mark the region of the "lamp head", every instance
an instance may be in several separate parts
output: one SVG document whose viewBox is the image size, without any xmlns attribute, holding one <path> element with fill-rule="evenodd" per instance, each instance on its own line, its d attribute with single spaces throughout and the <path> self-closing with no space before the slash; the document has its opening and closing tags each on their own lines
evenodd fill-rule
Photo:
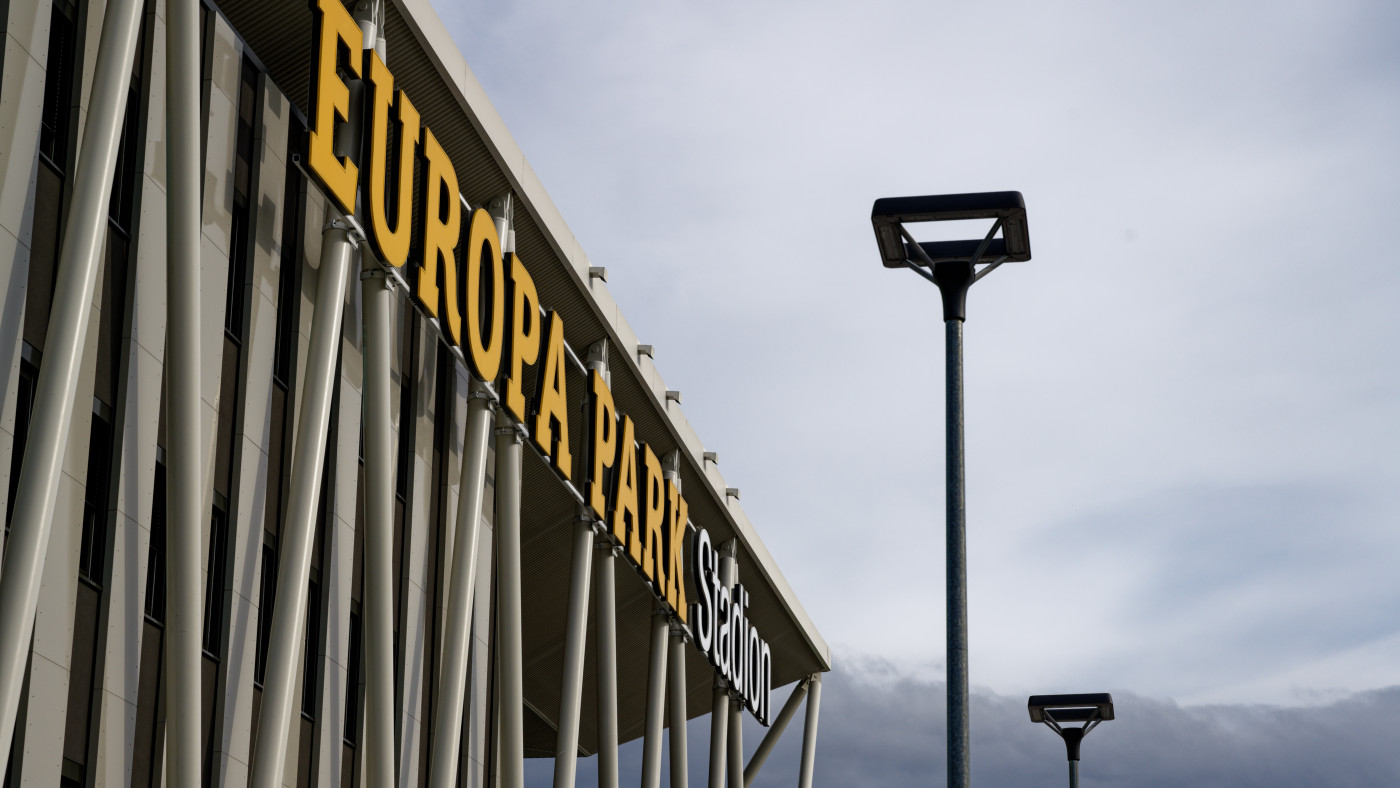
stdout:
<svg viewBox="0 0 1400 788">
<path fill-rule="evenodd" d="M 1030 697 L 1028 703 L 1030 718 L 1033 723 L 1043 723 L 1047 716 L 1054 722 L 1074 722 L 1087 721 L 1096 716 L 1098 720 L 1106 721 L 1114 719 L 1113 703 L 1111 693 L 1087 693 L 1082 694 L 1040 695 Z"/>
<path fill-rule="evenodd" d="M 1000 220 L 1003 237 L 991 239 L 980 258 L 985 260 L 1005 257 L 1005 262 L 1023 262 L 1031 259 L 1024 200 L 1019 191 L 881 198 L 874 202 L 871 218 L 883 264 L 891 268 L 905 267 L 906 261 L 927 266 L 927 261 L 910 249 L 900 227 L 906 223 L 986 219 Z M 918 244 L 932 262 L 971 262 L 983 240 L 975 239 L 929 242 Z"/>
</svg>

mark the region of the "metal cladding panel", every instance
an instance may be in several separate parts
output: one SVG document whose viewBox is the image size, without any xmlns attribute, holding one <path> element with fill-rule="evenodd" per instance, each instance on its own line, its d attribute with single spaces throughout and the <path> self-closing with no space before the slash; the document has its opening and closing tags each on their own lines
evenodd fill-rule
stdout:
<svg viewBox="0 0 1400 788">
<path fill-rule="evenodd" d="M 774 689 L 830 666 L 827 648 L 746 518 L 705 473 L 695 447 L 679 445 L 685 429 L 672 422 L 666 403 L 644 378 L 627 329 L 604 295 L 605 308 L 590 292 L 587 261 L 485 97 L 425 0 L 395 0 L 386 4 L 387 54 L 398 87 L 405 90 L 453 162 L 463 196 L 475 207 L 510 190 L 515 196 L 516 249 L 535 282 L 542 307 L 557 310 L 564 322 L 566 342 L 582 357 L 597 340 L 608 340 L 612 390 L 618 410 L 634 418 L 638 439 L 649 443 L 659 456 L 681 447 L 681 478 L 692 522 L 708 530 L 717 545 L 735 537 L 739 540 L 740 580 L 750 592 L 749 618 L 774 649 Z M 565 613 L 572 558 L 572 528 L 576 499 L 538 452 L 525 451 L 522 547 L 526 703 L 531 707 L 526 746 L 533 755 L 553 753 L 553 726 L 558 715 Z M 304 119 L 313 46 L 311 13 L 305 0 L 225 0 L 218 8 Z M 642 735 L 651 612 L 656 599 L 625 555 L 616 562 L 620 741 Z M 596 637 L 590 612 L 580 743 L 584 753 L 596 750 Z M 688 716 L 710 713 L 713 673 L 700 651 L 687 648 Z M 584 389 L 573 376 L 569 385 L 570 450 L 581 468 Z M 525 391 L 533 393 L 535 371 L 526 374 Z M 695 600 L 694 581 L 687 581 L 688 599 Z M 290 134 L 305 134 L 298 121 Z"/>
</svg>

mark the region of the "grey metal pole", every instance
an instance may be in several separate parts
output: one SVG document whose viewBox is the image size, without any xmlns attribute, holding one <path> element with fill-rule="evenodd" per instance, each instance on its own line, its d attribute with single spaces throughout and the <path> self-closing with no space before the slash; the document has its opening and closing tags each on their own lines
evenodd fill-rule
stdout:
<svg viewBox="0 0 1400 788">
<path fill-rule="evenodd" d="M 730 718 L 728 729 L 727 780 L 729 787 L 738 788 L 744 784 L 744 758 L 742 738 L 743 706 L 739 697 L 735 696 L 730 699 L 728 714 Z"/>
<path fill-rule="evenodd" d="M 678 622 L 671 625 L 668 661 L 668 694 L 670 788 L 688 788 L 688 752 L 686 724 L 687 720 L 686 638 L 684 630 Z"/>
<path fill-rule="evenodd" d="M 598 539 L 597 574 L 595 582 L 597 640 L 598 768 L 598 788 L 618 788 L 618 757 L 617 656 L 615 584 L 615 565 L 617 549 L 606 535 Z"/>
<path fill-rule="evenodd" d="M 821 695 L 821 673 L 811 675 L 806 705 L 803 740 L 798 788 L 811 788 L 814 774 L 815 754 Z"/>
<path fill-rule="evenodd" d="M 254 788 L 281 788 L 288 738 L 294 707 L 300 642 L 304 632 L 307 591 L 315 531 L 314 523 L 321 486 L 326 438 L 333 396 L 344 304 L 354 243 L 341 222 L 331 221 L 323 232 L 316 307 L 314 311 L 298 428 L 295 439 L 290 491 L 277 583 L 264 686 L 250 785 Z"/>
<path fill-rule="evenodd" d="M 364 599 L 365 625 L 363 636 L 365 660 L 365 779 L 369 785 L 393 785 L 395 765 L 393 622 L 393 515 L 395 476 L 395 452 L 392 435 L 390 336 L 393 301 L 385 272 L 374 267 L 361 273 L 363 309 L 364 471 Z"/>
<path fill-rule="evenodd" d="M 566 624 L 564 660 L 561 690 L 561 701 L 555 757 L 554 788 L 573 788 L 576 778 L 590 586 L 594 533 L 593 524 L 584 505 L 580 504 L 574 525 L 573 561 Z"/>
<path fill-rule="evenodd" d="M 166 765 L 169 785 L 198 785 L 201 778 L 202 764 L 200 720 L 203 604 L 202 571 L 205 565 L 203 533 L 209 517 L 204 505 L 204 453 L 201 446 L 200 217 L 202 168 L 200 164 L 200 63 L 199 4 L 196 0 L 168 0 L 166 44 L 167 110 L 167 326 L 166 393 L 168 480 L 166 490 L 167 522 L 187 525 L 168 529 L 168 608 L 164 648 L 167 718 L 176 724 L 167 725 Z"/>
<path fill-rule="evenodd" d="M 1079 784 L 1079 762 L 1075 760 L 1068 761 L 1069 779 L 1069 784 L 1070 788 L 1078 788 Z"/>
<path fill-rule="evenodd" d="M 670 621 L 670 638 L 668 660 L 668 703 L 670 788 L 686 788 L 688 781 L 687 706 L 686 651 L 686 628 L 677 618 Z M 679 472 L 680 459 L 679 450 L 668 453 L 663 460 L 663 476 L 680 492 L 684 489 Z"/>
<path fill-rule="evenodd" d="M 142 7 L 141 0 L 110 0 L 104 18 L 85 127 L 78 159 L 68 219 L 62 240 L 55 287 L 27 443 L 13 507 L 12 528 L 0 573 L 0 747 L 9 752 L 16 722 L 45 559 L 60 482 L 91 307 L 107 225 L 106 217 Z"/>
<path fill-rule="evenodd" d="M 728 690 L 722 679 L 716 678 L 716 685 L 713 691 L 710 727 L 709 788 L 725 788 L 726 770 L 726 756 L 728 747 L 729 705 Z"/>
<path fill-rule="evenodd" d="M 951 788 L 969 788 L 970 782 L 968 683 L 968 647 L 964 449 L 962 337 L 963 321 L 956 317 L 945 321 L 946 404 L 946 563 L 947 711 L 947 785 Z"/>
<path fill-rule="evenodd" d="M 496 524 L 498 575 L 498 641 L 500 645 L 500 767 L 500 788 L 523 788 L 523 658 L 521 592 L 521 532 L 522 456 L 523 432 L 503 412 L 497 415 L 496 468 L 497 517 Z"/>
<path fill-rule="evenodd" d="M 460 496 L 452 561 L 440 688 L 435 713 L 432 759 L 429 781 L 431 788 L 449 788 L 456 785 L 465 702 L 472 615 L 480 536 L 480 520 L 483 509 L 485 476 L 494 409 L 491 395 L 482 383 L 473 379 L 468 399 L 460 484 Z M 392 741 L 393 729 L 389 721 L 386 732 Z"/>
<path fill-rule="evenodd" d="M 744 769 L 744 787 L 748 788 L 780 739 L 791 719 L 807 695 L 811 679 L 803 679 L 793 690 L 779 714 L 772 724 Z"/>
<path fill-rule="evenodd" d="M 641 781 L 642 788 L 659 788 L 661 775 L 661 764 L 667 670 L 667 654 L 669 646 L 669 622 L 666 612 L 659 607 L 653 612 L 651 623 L 650 654 L 647 688 Z"/>
<path fill-rule="evenodd" d="M 365 661 L 365 780 L 371 785 L 393 785 L 396 762 L 393 633 L 393 512 L 396 467 L 392 428 L 394 420 L 391 402 L 391 346 L 393 311 L 392 284 L 387 271 L 375 263 L 367 249 L 361 248 L 361 262 L 364 419 L 364 520 L 365 626 L 363 634 Z M 377 49 L 382 60 L 385 55 L 371 3 L 360 2 L 353 12 L 362 32 L 362 50 Z"/>
<path fill-rule="evenodd" d="M 711 718 L 709 773 L 709 788 L 725 788 L 730 717 L 728 687 L 716 671 L 715 687 L 713 692 Z M 720 547 L 719 580 L 724 589 L 731 590 L 737 581 L 736 541 L 731 540 Z M 732 788 L 738 788 L 737 782 Z"/>
</svg>

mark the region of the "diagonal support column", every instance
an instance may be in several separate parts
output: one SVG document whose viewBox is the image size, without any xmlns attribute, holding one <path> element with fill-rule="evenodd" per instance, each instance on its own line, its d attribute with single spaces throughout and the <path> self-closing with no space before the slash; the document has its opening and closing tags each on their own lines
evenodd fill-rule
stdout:
<svg viewBox="0 0 1400 788">
<path fill-rule="evenodd" d="M 669 647 L 669 623 L 666 611 L 659 604 L 653 613 L 651 623 L 650 654 L 646 702 L 641 783 L 642 788 L 659 788 L 661 775 L 661 760 L 666 691 L 667 654 Z"/>
<path fill-rule="evenodd" d="M 561 702 L 555 752 L 554 788 L 572 788 L 576 781 L 590 587 L 596 527 L 586 505 L 579 504 L 575 520 L 571 582 L 566 623 L 564 660 L 561 682 Z M 587 362 L 587 368 L 608 379 L 606 343 L 601 340 L 589 348 Z"/>
<path fill-rule="evenodd" d="M 748 788 L 780 739 L 791 719 L 807 696 L 811 679 L 805 679 L 796 686 L 754 753 L 744 771 L 744 787 Z"/>
<path fill-rule="evenodd" d="M 728 784 L 734 788 L 740 788 L 744 783 L 743 768 L 743 745 L 742 740 L 743 702 L 737 695 L 730 698 L 727 714 L 729 714 L 727 760 L 727 775 Z"/>
<path fill-rule="evenodd" d="M 54 292 L 26 448 L 13 507 L 12 529 L 0 573 L 0 749 L 9 752 L 14 732 L 60 480 L 91 309 L 107 226 L 107 212 L 142 9 L 141 0 L 112 0 L 106 5 L 86 123 L 78 157 L 71 205 L 62 240 Z"/>
<path fill-rule="evenodd" d="M 730 719 L 729 706 L 729 694 L 727 684 L 716 670 L 715 687 L 713 693 L 710 736 L 709 788 L 725 788 Z M 732 590 L 737 581 L 736 541 L 730 540 L 720 548 L 719 580 L 727 592 Z M 737 782 L 730 788 L 738 788 Z"/>
<path fill-rule="evenodd" d="M 458 511 L 448 599 L 446 634 L 443 651 L 444 658 L 433 732 L 434 741 L 429 782 L 431 788 L 449 788 L 456 785 L 464 714 L 469 650 L 480 537 L 480 521 L 483 509 L 486 465 L 494 413 L 494 402 L 485 385 L 473 379 L 468 401 L 460 484 L 461 496 Z"/>
<path fill-rule="evenodd" d="M 799 788 L 811 788 L 814 774 L 815 755 L 821 690 L 821 673 L 811 675 L 806 706 L 806 712 L 799 778 Z"/>
<path fill-rule="evenodd" d="M 524 788 L 523 763 L 523 658 L 521 592 L 521 510 L 523 445 L 524 431 L 502 412 L 496 416 L 496 468 L 497 518 L 496 523 L 498 578 L 497 586 L 499 663 L 499 788 Z"/>
<path fill-rule="evenodd" d="M 365 694 L 364 717 L 364 778 L 368 785 L 393 785 L 397 754 L 394 701 L 393 515 L 396 465 L 391 398 L 391 339 L 393 332 L 393 281 L 383 263 L 373 259 L 367 248 L 361 248 L 361 273 L 363 368 L 364 513 L 363 521 Z M 386 55 L 374 4 L 359 3 L 353 13 L 362 33 L 362 50 L 375 50 L 382 60 Z"/>
<path fill-rule="evenodd" d="M 166 490 L 167 523 L 186 525 L 167 529 L 168 557 L 167 627 L 164 641 L 168 724 L 166 751 L 167 784 L 173 785 L 199 785 L 202 769 L 200 712 L 202 655 L 204 528 L 209 516 L 204 502 L 205 484 L 201 474 L 205 457 L 201 447 L 200 227 L 200 64 L 199 3 L 195 0 L 168 0 L 166 34 L 167 120 L 167 306 L 168 314 L 166 376 L 168 479 Z"/>
<path fill-rule="evenodd" d="M 618 550 L 607 535 L 597 541 L 597 576 L 595 581 L 597 640 L 598 786 L 602 788 L 618 788 L 617 638 L 616 633 L 615 569 Z"/>
<path fill-rule="evenodd" d="M 263 694 L 250 785 L 254 788 L 279 788 L 283 781 L 286 749 L 294 706 L 300 641 L 305 628 L 306 600 L 315 530 L 314 524 L 322 478 L 326 438 L 333 396 L 344 303 L 355 244 L 342 221 L 332 221 L 323 232 L 319 280 L 304 383 L 299 424 L 295 440 L 290 490 L 276 591 Z"/>
<path fill-rule="evenodd" d="M 566 625 L 560 713 L 555 755 L 554 788 L 573 788 L 576 778 L 588 609 L 594 535 L 593 521 L 586 512 L 586 508 L 580 503 L 574 525 L 573 560 Z"/>
<path fill-rule="evenodd" d="M 673 623 L 670 629 L 670 637 L 668 663 L 668 704 L 670 744 L 669 753 L 670 777 L 670 788 L 688 788 L 688 751 L 686 726 L 687 720 L 686 638 L 685 631 L 679 623 Z"/>
<path fill-rule="evenodd" d="M 687 708 L 686 651 L 687 632 L 684 624 L 677 617 L 671 620 L 668 662 L 668 701 L 670 788 L 687 788 L 688 781 Z M 682 491 L 682 481 L 679 473 L 680 453 L 676 450 L 668 454 L 663 461 L 664 476 L 676 489 L 678 493 Z"/>
<path fill-rule="evenodd" d="M 709 788 L 725 788 L 726 770 L 726 757 L 728 737 L 729 715 L 729 705 L 728 690 L 722 679 L 717 677 L 713 693 L 710 727 Z"/>
<path fill-rule="evenodd" d="M 363 310 L 364 469 L 364 575 L 365 733 L 365 781 L 371 785 L 392 785 L 395 766 L 393 620 L 393 513 L 395 478 L 395 451 L 392 434 L 390 347 L 392 308 L 391 284 L 383 270 L 376 267 L 361 272 Z"/>
</svg>

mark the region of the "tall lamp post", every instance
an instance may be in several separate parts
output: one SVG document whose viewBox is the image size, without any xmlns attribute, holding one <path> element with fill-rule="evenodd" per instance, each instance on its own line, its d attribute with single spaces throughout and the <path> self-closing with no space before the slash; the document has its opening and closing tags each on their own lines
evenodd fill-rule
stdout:
<svg viewBox="0 0 1400 788">
<path fill-rule="evenodd" d="M 964 469 L 962 332 L 968 287 L 1004 263 L 1028 261 L 1031 257 L 1023 196 L 1018 192 L 982 193 L 883 198 L 874 202 L 871 218 L 883 264 L 889 268 L 909 268 L 940 288 L 946 342 L 946 539 L 947 725 L 947 788 L 969 788 L 968 645 L 967 635 L 965 486 Z M 992 226 L 982 239 L 924 242 L 916 241 L 904 224 L 961 220 L 992 220 Z"/>
</svg>

